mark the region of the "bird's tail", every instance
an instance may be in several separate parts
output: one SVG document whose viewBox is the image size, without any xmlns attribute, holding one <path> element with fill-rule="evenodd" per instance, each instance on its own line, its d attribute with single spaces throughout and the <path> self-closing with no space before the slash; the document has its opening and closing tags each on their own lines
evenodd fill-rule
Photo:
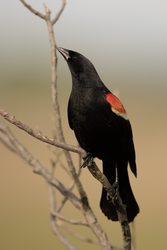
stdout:
<svg viewBox="0 0 167 250">
<path fill-rule="evenodd" d="M 130 222 L 132 222 L 137 214 L 139 213 L 139 208 L 132 191 L 129 180 L 127 169 L 127 161 L 122 161 L 117 163 L 118 174 L 119 188 L 119 193 L 121 198 L 123 202 L 126 206 L 127 215 L 129 223 Z M 102 194 L 100 204 L 101 209 L 104 214 L 110 219 L 113 221 L 118 221 L 118 218 L 117 213 L 114 206 L 112 202 L 110 202 L 107 198 L 107 193 L 105 189 L 103 187 Z M 111 163 L 105 162 L 103 160 L 103 172 L 107 178 L 111 185 L 115 182 L 116 173 L 115 168 L 115 163 Z"/>
</svg>

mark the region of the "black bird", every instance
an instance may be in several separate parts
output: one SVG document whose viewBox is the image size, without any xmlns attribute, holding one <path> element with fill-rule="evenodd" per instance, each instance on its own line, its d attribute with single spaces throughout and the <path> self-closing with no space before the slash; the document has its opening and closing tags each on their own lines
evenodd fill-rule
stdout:
<svg viewBox="0 0 167 250">
<path fill-rule="evenodd" d="M 103 83 L 92 63 L 84 56 L 76 52 L 58 47 L 59 52 L 63 55 L 69 67 L 72 77 L 72 89 L 68 105 L 68 115 L 69 125 L 72 130 L 74 130 L 75 135 L 81 147 L 90 155 L 94 158 L 97 157 L 103 161 L 103 173 L 105 174 L 111 185 L 115 182 L 116 170 L 117 167 L 119 186 L 119 193 L 123 202 L 127 207 L 128 222 L 132 222 L 135 217 L 139 212 L 139 208 L 132 191 L 129 180 L 127 168 L 129 163 L 131 170 L 136 177 L 137 175 L 135 156 L 135 152 L 131 126 L 126 112 L 123 106 L 117 97 L 113 95 Z M 114 205 L 108 200 L 106 191 L 103 188 L 100 204 L 102 212 L 110 219 L 114 221 L 118 220 L 117 214 Z"/>
</svg>

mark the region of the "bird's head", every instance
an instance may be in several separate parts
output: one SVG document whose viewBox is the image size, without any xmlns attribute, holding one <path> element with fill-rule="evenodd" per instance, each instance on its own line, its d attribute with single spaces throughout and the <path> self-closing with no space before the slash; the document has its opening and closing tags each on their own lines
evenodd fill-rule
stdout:
<svg viewBox="0 0 167 250">
<path fill-rule="evenodd" d="M 89 71 L 91 66 L 91 69 L 93 65 L 92 64 L 87 58 L 77 52 L 69 50 L 59 47 L 58 46 L 58 51 L 62 54 L 65 59 L 66 60 L 72 74 L 73 75 L 75 76 L 79 74 L 84 71 L 85 72 Z"/>
<path fill-rule="evenodd" d="M 81 54 L 77 52 L 58 47 L 58 51 L 62 54 L 68 65 L 73 78 L 77 78 L 85 87 L 89 87 L 89 86 L 86 85 L 91 85 L 90 87 L 93 87 L 95 83 L 96 86 L 100 80 L 101 81 L 96 70 L 93 65 L 86 57 Z"/>
</svg>

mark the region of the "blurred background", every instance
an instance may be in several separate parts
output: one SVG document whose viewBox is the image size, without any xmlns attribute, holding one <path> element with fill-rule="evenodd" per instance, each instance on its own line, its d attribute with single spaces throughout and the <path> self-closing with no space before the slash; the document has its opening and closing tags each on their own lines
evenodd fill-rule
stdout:
<svg viewBox="0 0 167 250">
<path fill-rule="evenodd" d="M 167 162 L 166 158 L 167 148 L 167 68 L 167 35 L 166 31 L 167 23 L 167 2 L 163 0 L 143 0 L 139 1 L 125 0 L 108 0 L 104 1 L 96 0 L 83 1 L 69 0 L 59 20 L 54 27 L 56 41 L 59 46 L 77 51 L 84 55 L 92 61 L 105 85 L 112 91 L 119 93 L 119 97 L 126 109 L 132 125 L 137 158 L 138 176 L 137 180 L 130 172 L 131 182 L 135 196 L 140 206 L 141 211 L 135 222 L 137 249 L 166 249 L 167 245 L 166 238 L 167 211 L 166 188 Z M 34 15 L 19 1 L 1 0 L 0 17 L 0 107 L 34 129 L 39 129 L 43 134 L 53 137 L 54 127 L 54 115 L 51 98 L 51 62 L 50 47 L 47 27 L 45 21 Z M 32 169 L 0 143 L 0 249 L 25 249 L 66 249 L 54 235 L 51 229 L 49 219 L 49 206 L 47 186 L 43 178 L 33 173 Z M 90 174 L 87 169 L 83 169 L 81 177 L 82 183 L 87 192 L 90 204 L 99 222 L 107 234 L 111 243 L 118 246 L 122 246 L 122 237 L 119 223 L 110 222 L 100 211 L 99 204 L 101 193 L 101 186 Z M 68 128 L 67 113 L 67 105 L 71 87 L 71 77 L 67 66 L 63 58 L 58 53 L 58 86 L 60 107 L 64 132 L 67 143 L 77 145 L 73 132 Z M 46 168 L 50 171 L 50 159 L 55 157 L 46 146 L 10 124 L 0 116 L 0 120 L 9 126 L 14 134 L 26 147 Z M 52 19 L 61 7 L 61 0 L 46 0 L 45 4 L 50 8 Z M 81 218 L 80 213 L 73 208 L 68 202 L 62 213 L 73 218 Z M 27 0 L 28 4 L 44 14 L 43 0 Z M 95 245 L 89 245 L 69 237 L 72 242 L 81 249 L 88 247 L 92 249 L 101 249 Z M 70 182 L 65 173 L 58 167 L 55 174 L 68 186 Z M 80 227 L 74 228 L 78 233 L 95 238 L 90 230 Z M 78 161 L 77 155 L 71 154 L 77 167 Z M 61 200 L 61 195 L 57 194 L 58 200 Z M 100 160 L 96 162 L 101 166 Z"/>
</svg>

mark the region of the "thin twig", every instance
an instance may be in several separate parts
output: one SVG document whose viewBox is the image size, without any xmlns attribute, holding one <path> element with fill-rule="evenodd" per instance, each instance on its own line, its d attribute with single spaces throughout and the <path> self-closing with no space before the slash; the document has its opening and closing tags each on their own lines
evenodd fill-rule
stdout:
<svg viewBox="0 0 167 250">
<path fill-rule="evenodd" d="M 73 231 L 68 227 L 62 223 L 60 222 L 58 222 L 58 225 L 62 227 L 64 229 L 71 235 L 77 239 L 84 241 L 84 242 L 98 244 L 99 246 L 99 241 L 94 239 L 88 238 Z"/>
<path fill-rule="evenodd" d="M 1 128 L 5 129 L 5 125 L 1 122 L 0 123 L 0 140 L 4 145 L 5 146 L 12 151 L 12 152 L 17 153 L 16 149 L 10 141 L 8 137 L 1 131 Z"/>
<path fill-rule="evenodd" d="M 57 235 L 60 240 L 67 248 L 67 249 L 72 250 L 80 250 L 77 247 L 73 246 L 69 240 L 61 233 L 57 226 L 56 217 L 53 213 L 53 212 L 56 208 L 55 193 L 55 192 L 52 185 L 51 184 L 47 182 L 48 188 L 49 197 L 50 209 L 50 219 L 53 232 Z"/>
<path fill-rule="evenodd" d="M 53 159 L 51 160 L 52 166 L 56 167 L 55 166 L 58 162 L 59 164 L 62 168 L 69 176 L 69 177 L 73 178 L 72 177 L 68 169 L 63 163 L 61 159 L 61 155 L 63 151 L 61 149 L 61 151 L 57 148 L 53 150 L 52 151 L 51 147 L 47 147 L 56 155 L 56 159 L 54 161 Z"/>
<path fill-rule="evenodd" d="M 28 8 L 31 12 L 43 19 L 45 19 L 45 15 L 43 15 L 43 14 L 39 12 L 34 9 L 23 0 L 19 0 L 23 3 L 24 6 Z"/>
<path fill-rule="evenodd" d="M 80 250 L 77 247 L 73 246 L 69 240 L 61 233 L 57 226 L 56 217 L 53 213 L 53 212 L 56 208 L 55 192 L 52 185 L 51 184 L 47 182 L 49 196 L 50 210 L 50 216 L 51 226 L 53 231 L 60 240 L 67 248 L 67 249 L 72 250 Z"/>
<path fill-rule="evenodd" d="M 66 196 L 65 198 L 64 196 L 62 200 L 59 205 L 60 206 L 58 206 L 56 211 L 59 212 L 60 212 L 62 208 L 67 200 Z M 74 187 L 75 185 L 75 181 L 73 180 L 70 185 L 69 188 L 70 192 Z M 78 176 L 79 178 L 81 173 L 82 170 L 80 166 L 81 166 L 79 163 Z"/>
<path fill-rule="evenodd" d="M 64 9 L 66 4 L 66 1 L 64 0 L 62 0 L 62 6 L 60 10 L 57 14 L 56 16 L 52 21 L 52 26 L 56 23 Z"/>
<path fill-rule="evenodd" d="M 67 200 L 68 200 L 67 197 L 63 197 L 63 198 L 60 203 L 56 210 L 56 212 L 60 212 Z M 75 184 L 75 181 L 73 180 L 70 185 L 69 189 L 70 191 L 74 188 Z"/>
<path fill-rule="evenodd" d="M 50 19 L 50 15 L 51 13 L 48 7 L 44 4 L 44 6 L 46 14 L 46 21 L 48 29 L 49 35 L 50 44 L 51 48 L 51 52 L 52 68 L 52 80 L 51 84 L 52 96 L 52 101 L 54 109 L 55 119 L 56 130 L 59 141 L 64 142 L 63 138 L 62 137 L 63 132 L 62 131 L 61 121 L 60 110 L 58 101 L 57 82 L 57 62 L 56 47 L 56 43 L 55 43 L 53 27 Z"/>
<path fill-rule="evenodd" d="M 50 138 L 49 137 L 42 134 L 32 129 L 25 124 L 18 120 L 13 116 L 12 116 L 5 111 L 5 110 L 0 108 L 0 115 L 1 115 L 8 121 L 24 131 L 37 139 L 54 146 L 61 148 L 65 150 L 69 150 L 69 151 L 81 154 L 82 157 L 87 153 L 81 148 L 66 144 Z"/>
<path fill-rule="evenodd" d="M 53 215 L 64 221 L 65 221 L 71 224 L 79 225 L 88 226 L 88 223 L 84 220 L 78 220 L 69 218 L 59 213 L 55 210 L 53 212 L 52 210 L 52 215 Z"/>
</svg>

